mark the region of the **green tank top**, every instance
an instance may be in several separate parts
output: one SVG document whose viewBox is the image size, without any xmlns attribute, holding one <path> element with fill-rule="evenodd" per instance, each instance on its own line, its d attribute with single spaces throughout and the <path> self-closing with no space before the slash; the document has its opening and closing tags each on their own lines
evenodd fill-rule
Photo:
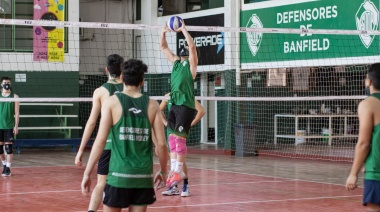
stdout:
<svg viewBox="0 0 380 212">
<path fill-rule="evenodd" d="M 119 92 L 123 91 L 123 83 L 119 83 L 115 84 L 107 82 L 105 83 L 101 86 L 108 90 L 110 96 L 114 94 L 115 92 L 119 91 Z"/>
<path fill-rule="evenodd" d="M 0 129 L 13 129 L 15 125 L 15 117 L 14 119 L 15 111 L 15 103 L 13 102 L 0 102 Z M 2 97 L 4 96 L 0 95 L 0 98 L 14 98 L 14 95 L 12 91 L 9 96 L 5 97 Z"/>
<path fill-rule="evenodd" d="M 369 153 L 365 161 L 365 170 L 364 179 L 373 180 L 380 180 L 380 123 L 378 123 L 373 129 L 372 136 L 371 145 Z M 380 93 L 374 93 L 370 95 L 370 96 L 374 97 L 380 100 Z"/>
<path fill-rule="evenodd" d="M 176 60 L 174 63 L 171 75 L 171 82 L 170 80 L 171 90 L 170 95 L 172 103 L 179 106 L 182 105 L 192 109 L 195 109 L 194 95 L 194 80 L 192 76 L 192 74 L 190 70 L 190 65 L 188 60 L 184 60 L 181 64 L 180 60 Z"/>
<path fill-rule="evenodd" d="M 113 95 L 116 92 L 121 92 L 123 89 L 123 83 L 119 83 L 115 84 L 106 82 L 101 86 L 108 90 L 109 94 L 109 96 Z M 107 141 L 104 149 L 106 150 L 110 150 L 111 148 L 111 144 L 113 139 L 112 138 L 112 134 L 110 129 L 110 132 L 107 138 Z"/>
<path fill-rule="evenodd" d="M 138 98 L 133 98 L 128 96 L 123 93 L 115 93 L 123 109 L 122 116 L 118 122 L 111 128 L 114 139 L 111 146 L 111 156 L 107 183 L 112 186 L 120 188 L 153 188 L 153 143 L 151 137 L 151 126 L 148 115 L 148 110 L 149 98 L 146 94 Z"/>
</svg>

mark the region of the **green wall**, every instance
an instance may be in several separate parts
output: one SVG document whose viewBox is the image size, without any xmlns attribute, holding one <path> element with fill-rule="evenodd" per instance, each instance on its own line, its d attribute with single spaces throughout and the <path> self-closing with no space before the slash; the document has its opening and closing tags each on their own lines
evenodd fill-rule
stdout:
<svg viewBox="0 0 380 212">
<path fill-rule="evenodd" d="M 78 97 L 79 95 L 79 72 L 66 72 L 62 71 L 48 72 L 5 72 L 0 72 L 0 76 L 6 76 L 11 77 L 12 87 L 13 91 L 21 98 L 41 98 Z M 20 127 L 35 126 L 59 126 L 59 120 L 56 118 L 20 118 Z M 54 138 L 64 138 L 62 134 L 50 130 L 45 132 L 37 131 L 21 131 L 17 137 L 19 139 Z M 20 106 L 20 114 L 27 115 L 46 114 L 44 115 L 55 114 L 55 106 Z M 63 114 L 69 114 L 78 115 L 79 104 L 75 102 L 73 107 L 64 107 L 64 111 Z M 26 74 L 26 82 L 15 82 L 15 74 Z M 68 118 L 68 126 L 79 126 L 79 118 Z M 79 130 L 72 130 L 72 138 L 80 137 L 80 133 Z"/>
</svg>

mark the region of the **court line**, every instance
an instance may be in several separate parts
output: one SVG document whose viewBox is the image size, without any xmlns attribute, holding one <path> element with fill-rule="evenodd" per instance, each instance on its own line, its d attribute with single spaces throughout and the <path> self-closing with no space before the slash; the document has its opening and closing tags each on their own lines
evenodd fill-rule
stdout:
<svg viewBox="0 0 380 212">
<path fill-rule="evenodd" d="M 244 182 L 225 183 L 217 183 L 201 184 L 191 184 L 191 187 L 206 186 L 211 186 L 216 185 L 214 186 L 221 185 L 230 185 L 247 184 L 251 184 L 268 183 L 278 183 L 287 182 L 296 181 L 294 180 L 274 180 L 272 181 L 258 181 L 252 182 L 248 181 Z"/>
<path fill-rule="evenodd" d="M 319 180 L 319 179 L 310 180 L 302 179 L 291 178 L 275 176 L 262 175 L 258 174 L 245 173 L 233 171 L 229 171 L 216 169 L 207 168 L 189 167 L 188 168 L 194 169 L 211 171 L 238 174 L 253 176 L 282 179 L 292 181 L 300 181 L 312 183 L 317 183 L 329 185 L 333 185 L 345 187 L 345 185 L 343 184 L 332 183 L 316 181 Z M 81 169 L 82 167 L 84 172 L 85 166 L 65 165 L 61 165 L 63 166 L 57 165 L 59 166 L 38 166 L 18 167 L 13 167 L 13 169 L 32 168 L 36 168 L 43 167 L 47 168 L 52 167 L 65 167 L 76 168 Z M 321 180 L 332 179 L 341 179 L 339 178 L 328 178 L 324 179 L 320 179 Z M 155 165 L 159 165 L 158 163 L 154 163 Z M 359 186 L 359 188 L 364 188 L 361 186 Z M 360 176 L 359 179 L 361 179 Z"/>
<path fill-rule="evenodd" d="M 11 195 L 30 194 L 37 194 L 52 193 L 56 193 L 63 192 L 61 193 L 70 192 L 81 192 L 81 190 L 62 190 L 58 191 L 41 191 L 25 192 L 7 193 L 0 193 L 0 196 Z M 223 185 L 227 185 L 229 184 L 233 185 L 244 184 L 249 184 L 268 183 L 273 183 L 284 182 L 288 182 L 286 181 L 259 181 L 251 182 L 247 181 L 245 182 L 227 183 L 222 183 Z M 214 185 L 216 186 L 221 184 L 193 184 L 191 185 L 192 187 L 205 186 L 209 185 L 210 186 Z"/>
<path fill-rule="evenodd" d="M 182 205 L 172 206 L 174 205 L 168 206 L 157 206 L 147 207 L 150 208 L 154 209 L 165 208 L 170 208 L 189 207 L 194 207 L 211 206 L 228 205 L 241 204 L 260 203 L 280 202 L 289 201 L 293 201 L 310 200 L 329 199 L 345 198 L 360 197 L 363 195 L 351 195 L 349 196 L 339 196 L 323 197 L 319 197 L 299 198 L 285 199 L 265 200 L 254 200 L 250 201 L 232 202 L 222 203 L 202 204 Z"/>
<path fill-rule="evenodd" d="M 74 192 L 81 192 L 81 190 L 62 190 L 58 191 L 42 191 L 28 192 L 24 192 L 8 193 L 0 193 L 0 196 L 11 195 L 18 195 L 31 194 L 35 194 L 52 193 L 57 193 Z"/>
<path fill-rule="evenodd" d="M 87 167 L 85 166 L 68 165 L 56 165 L 54 166 L 50 165 L 48 166 L 21 166 L 15 167 L 13 166 L 10 168 L 15 169 L 30 168 L 45 168 L 60 167 L 70 167 L 74 168 L 74 167 L 79 169 L 82 168 L 83 168 L 83 172 L 84 170 Z"/>
<path fill-rule="evenodd" d="M 251 176 L 255 176 L 271 178 L 275 178 L 287 180 L 300 181 L 312 183 L 317 183 L 329 185 L 333 185 L 345 187 L 345 185 L 341 184 L 325 182 L 315 181 L 318 179 L 312 180 L 300 179 L 283 177 L 273 176 L 263 175 L 247 173 L 243 173 L 234 171 L 230 171 L 214 169 L 206 168 L 199 168 L 189 167 L 188 165 L 188 168 L 196 169 L 200 170 L 204 170 L 220 172 L 230 173 L 235 174 L 239 174 Z M 335 179 L 339 179 L 341 178 L 337 178 Z M 320 180 L 324 180 L 326 179 L 322 179 Z M 361 187 L 359 186 L 359 188 L 363 188 Z M 328 179 L 330 178 L 325 178 Z"/>
<path fill-rule="evenodd" d="M 348 198 L 356 197 L 360 197 L 363 195 L 353 195 L 349 196 L 339 196 L 323 197 L 319 197 L 299 198 L 285 199 L 265 200 L 259 200 L 231 202 L 226 202 L 207 204 L 200 204 L 178 205 L 158 206 L 148 206 L 148 209 L 163 209 L 172 208 L 191 207 L 198 207 L 213 206 L 228 205 L 243 204 L 262 203 L 280 202 L 291 201 L 313 200 L 326 199 Z M 128 209 L 124 209 L 121 211 L 125 211 Z M 104 211 L 102 210 L 97 210 L 100 211 Z"/>
</svg>

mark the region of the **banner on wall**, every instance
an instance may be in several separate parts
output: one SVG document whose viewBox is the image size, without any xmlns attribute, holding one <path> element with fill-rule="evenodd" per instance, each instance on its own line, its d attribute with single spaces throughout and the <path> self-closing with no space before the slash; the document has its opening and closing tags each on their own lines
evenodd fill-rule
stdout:
<svg viewBox="0 0 380 212">
<path fill-rule="evenodd" d="M 34 34 L 33 41 L 33 55 L 34 61 L 62 62 L 64 61 L 64 47 L 65 37 L 64 28 L 60 28 L 49 26 L 33 26 L 33 33 Z M 34 20 L 43 20 L 60 21 L 64 21 L 65 13 L 65 0 L 34 0 Z"/>
<path fill-rule="evenodd" d="M 353 57 L 359 58 L 379 55 L 379 36 L 365 35 L 311 34 L 312 33 L 294 34 L 276 34 L 256 32 L 249 32 L 245 33 L 241 33 L 241 63 L 271 62 L 305 60 L 315 60 L 337 58 L 344 58 L 348 60 Z M 301 3 L 249 10 L 241 12 L 241 27 L 252 28 L 277 28 L 310 29 L 363 30 L 378 30 L 380 13 L 379 10 L 379 1 L 369 0 L 351 0 L 349 4 L 344 0 L 321 0 L 317 1 L 306 1 Z M 290 64 L 298 65 L 295 62 Z"/>
<path fill-rule="evenodd" d="M 198 51 L 198 65 L 209 65 L 224 64 L 224 58 L 225 60 L 224 51 L 224 32 L 207 32 L 191 31 L 190 34 L 193 38 Z M 186 26 L 217 26 L 224 27 L 224 14 L 213 15 L 193 18 L 184 19 Z M 182 33 L 177 33 L 177 53 L 183 45 L 187 45 L 185 38 Z"/>
</svg>

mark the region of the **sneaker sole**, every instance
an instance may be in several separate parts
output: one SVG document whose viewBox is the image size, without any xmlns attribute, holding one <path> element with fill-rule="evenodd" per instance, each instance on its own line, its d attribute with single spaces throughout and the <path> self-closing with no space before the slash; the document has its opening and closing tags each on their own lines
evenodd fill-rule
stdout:
<svg viewBox="0 0 380 212">
<path fill-rule="evenodd" d="M 172 194 L 173 193 L 169 194 L 161 194 L 164 196 L 172 196 L 179 195 L 181 193 L 176 193 Z"/>
<path fill-rule="evenodd" d="M 182 194 L 181 192 L 181 197 L 189 197 L 191 195 L 189 194 Z"/>
</svg>

